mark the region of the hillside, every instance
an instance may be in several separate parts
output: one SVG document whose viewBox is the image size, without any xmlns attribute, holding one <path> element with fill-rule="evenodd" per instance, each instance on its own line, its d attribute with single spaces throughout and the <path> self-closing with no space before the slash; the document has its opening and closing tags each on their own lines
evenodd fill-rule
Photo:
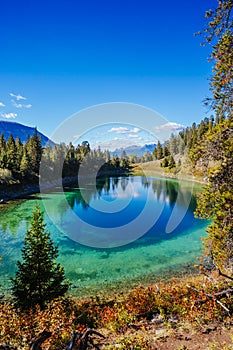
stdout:
<svg viewBox="0 0 233 350">
<path fill-rule="evenodd" d="M 30 135 L 30 138 L 34 133 L 36 129 L 35 127 L 30 127 L 16 122 L 4 121 L 0 120 L 0 134 L 3 134 L 6 140 L 9 138 L 9 137 L 11 133 L 14 139 L 19 138 L 24 144 Z M 42 132 L 37 131 L 38 135 L 41 137 L 42 145 L 43 146 L 45 146 L 49 141 L 52 145 L 53 143 L 48 137 L 41 133 Z"/>
</svg>

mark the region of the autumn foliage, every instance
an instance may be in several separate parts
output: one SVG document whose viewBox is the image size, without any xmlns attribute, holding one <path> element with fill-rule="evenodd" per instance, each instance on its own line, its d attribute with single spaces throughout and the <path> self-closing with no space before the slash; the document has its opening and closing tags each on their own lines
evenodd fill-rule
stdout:
<svg viewBox="0 0 233 350">
<path fill-rule="evenodd" d="M 175 319 L 175 326 L 187 323 L 194 327 L 207 325 L 212 322 L 229 323 L 231 319 L 233 298 L 231 292 L 231 286 L 225 278 L 212 276 L 211 278 L 202 275 L 180 280 L 175 279 L 169 282 L 145 287 L 139 286 L 124 296 L 109 297 L 105 299 L 99 297 L 86 299 L 61 298 L 51 302 L 46 309 L 42 310 L 38 305 L 34 311 L 22 312 L 10 303 L 4 302 L 0 305 L 0 343 L 6 343 L 19 346 L 26 349 L 33 338 L 44 329 L 52 332 L 52 337 L 44 343 L 44 349 L 57 349 L 64 348 L 71 336 L 72 330 L 83 332 L 88 328 L 96 329 L 106 335 L 124 336 L 131 327 L 141 327 L 142 320 L 153 320 L 158 316 L 167 327 L 173 327 Z M 137 334 L 131 339 L 122 338 L 122 344 L 139 342 L 149 349 L 145 344 L 149 344 L 145 339 Z M 224 290 L 230 291 L 219 299 L 226 308 L 225 311 L 214 296 Z M 214 283 L 211 279 L 215 278 Z M 144 349 L 139 347 L 136 349 Z"/>
</svg>

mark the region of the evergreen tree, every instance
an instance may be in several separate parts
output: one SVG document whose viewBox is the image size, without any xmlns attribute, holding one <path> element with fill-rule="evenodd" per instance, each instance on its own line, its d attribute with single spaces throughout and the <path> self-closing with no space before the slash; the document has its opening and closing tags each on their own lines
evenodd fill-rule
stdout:
<svg viewBox="0 0 233 350">
<path fill-rule="evenodd" d="M 177 138 L 177 153 L 181 155 L 185 154 L 184 153 L 185 147 L 184 138 L 183 140 L 183 135 L 184 134 L 180 133 Z"/>
<path fill-rule="evenodd" d="M 174 137 L 176 136 L 172 133 L 170 137 L 169 144 L 169 150 L 171 155 L 174 155 L 178 153 L 177 142 L 177 137 Z"/>
<path fill-rule="evenodd" d="M 3 134 L 1 134 L 0 137 L 0 168 L 6 168 L 6 161 L 7 163 L 6 154 L 6 142 L 5 138 Z"/>
<path fill-rule="evenodd" d="M 23 153 L 20 164 L 20 173 L 22 177 L 22 179 L 27 178 L 27 177 L 29 174 L 30 165 L 30 161 L 27 151 L 26 147 L 23 147 Z"/>
<path fill-rule="evenodd" d="M 161 145 L 160 141 L 158 141 L 157 148 L 157 159 L 159 160 L 163 158 L 163 149 Z"/>
<path fill-rule="evenodd" d="M 15 164 L 17 172 L 20 172 L 20 167 L 21 161 L 23 154 L 23 145 L 19 137 L 17 137 L 15 141 L 16 155 L 15 159 L 16 161 L 16 166 Z"/>
<path fill-rule="evenodd" d="M 170 155 L 169 149 L 169 145 L 165 144 L 167 145 L 164 145 L 163 150 L 163 157 L 166 157 Z"/>
<path fill-rule="evenodd" d="M 160 166 L 164 168 L 168 167 L 169 162 L 168 157 L 165 157 L 160 164 Z"/>
<path fill-rule="evenodd" d="M 42 149 L 41 139 L 37 132 L 36 128 L 35 131 L 32 137 L 27 140 L 26 145 L 27 149 L 27 153 L 30 159 L 30 172 L 34 174 L 34 175 L 38 175 L 39 173 L 40 164 L 43 148 Z"/>
<path fill-rule="evenodd" d="M 42 308 L 53 299 L 64 295 L 68 289 L 69 283 L 65 278 L 63 267 L 59 264 L 57 264 L 55 259 L 58 257 L 58 248 L 54 246 L 49 234 L 46 230 L 46 226 L 44 222 L 43 214 L 37 205 L 33 212 L 30 229 L 26 233 L 24 242 L 24 246 L 22 249 L 22 261 L 17 263 L 18 268 L 15 279 L 12 279 L 13 287 L 13 293 L 17 306 L 25 310 L 32 308 L 37 304 Z"/>
<path fill-rule="evenodd" d="M 6 144 L 6 168 L 14 172 L 15 170 L 16 172 L 16 150 L 15 141 L 12 135 L 11 133 Z"/>
<path fill-rule="evenodd" d="M 176 165 L 175 161 L 172 155 L 169 155 L 168 158 L 168 163 L 169 161 L 168 165 L 169 169 L 171 169 L 175 167 Z"/>
<path fill-rule="evenodd" d="M 208 26 L 205 30 L 206 35 L 205 36 L 207 43 L 212 43 L 212 51 L 211 58 L 214 62 L 213 73 L 210 84 L 210 88 L 213 94 L 213 97 L 206 100 L 206 103 L 210 105 L 214 110 L 219 120 L 227 114 L 232 114 L 233 102 L 233 48 L 233 15 L 232 11 L 233 7 L 233 0 L 218 0 L 218 4 L 215 10 L 210 10 L 206 12 L 206 16 L 209 20 Z"/>
<path fill-rule="evenodd" d="M 208 182 L 198 201 L 197 214 L 202 217 L 212 219 L 212 222 L 208 228 L 208 234 L 205 244 L 208 253 L 212 258 L 215 264 L 218 268 L 229 267 L 233 268 L 233 160 L 233 113 L 232 111 L 233 103 L 233 21 L 232 14 L 233 4 L 232 0 L 218 0 L 218 7 L 213 11 L 208 11 L 207 16 L 210 20 L 206 30 L 207 36 L 207 42 L 212 42 L 213 46 L 212 57 L 215 63 L 214 68 L 214 74 L 212 78 L 210 86 L 213 93 L 213 99 L 210 99 L 212 107 L 216 113 L 216 121 L 206 133 L 198 150 L 198 155 L 197 159 L 202 161 L 206 166 L 206 174 Z M 202 130 L 211 124 L 207 120 L 202 123 Z"/>
<path fill-rule="evenodd" d="M 153 151 L 153 157 L 156 161 L 157 157 L 157 148 L 155 147 Z"/>
</svg>

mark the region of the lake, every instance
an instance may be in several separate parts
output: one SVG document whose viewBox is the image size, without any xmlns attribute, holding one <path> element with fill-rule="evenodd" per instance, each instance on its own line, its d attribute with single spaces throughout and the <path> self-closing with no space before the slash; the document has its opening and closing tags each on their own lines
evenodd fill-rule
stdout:
<svg viewBox="0 0 233 350">
<path fill-rule="evenodd" d="M 136 176 L 100 178 L 96 181 L 88 178 L 73 186 L 64 188 L 64 192 L 54 189 L 47 193 L 32 195 L 25 199 L 17 200 L 0 208 L 0 256 L 2 256 L 0 282 L 0 292 L 8 292 L 10 287 L 10 277 L 13 277 L 16 270 L 16 263 L 20 258 L 24 235 L 30 224 L 31 214 L 37 202 L 45 212 L 45 222 L 54 242 L 59 248 L 59 262 L 65 267 L 65 271 L 72 284 L 71 293 L 78 295 L 91 295 L 100 291 L 129 288 L 139 283 L 148 283 L 160 278 L 187 271 L 196 261 L 196 257 L 201 255 L 202 242 L 200 238 L 204 236 L 208 221 L 194 218 L 194 212 L 196 205 L 195 195 L 200 191 L 200 186 L 189 182 L 159 178 Z"/>
</svg>

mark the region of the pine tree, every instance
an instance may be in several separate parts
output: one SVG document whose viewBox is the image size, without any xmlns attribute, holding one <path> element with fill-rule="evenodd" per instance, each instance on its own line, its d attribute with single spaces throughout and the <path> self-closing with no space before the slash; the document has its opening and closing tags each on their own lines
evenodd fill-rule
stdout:
<svg viewBox="0 0 233 350">
<path fill-rule="evenodd" d="M 14 172 L 16 169 L 16 150 L 15 141 L 11 133 L 6 144 L 6 168 Z"/>
<path fill-rule="evenodd" d="M 35 174 L 33 175 L 38 175 L 39 171 L 41 158 L 43 149 L 42 147 L 40 135 L 39 137 L 37 130 L 35 128 L 35 131 L 32 137 L 29 138 L 26 143 L 27 153 L 29 155 L 30 159 L 30 172 L 33 173 Z"/>
<path fill-rule="evenodd" d="M 209 24 L 205 31 L 207 34 L 206 41 L 213 43 L 212 58 L 214 61 L 214 74 L 211 80 L 210 87 L 213 93 L 213 98 L 209 99 L 211 106 L 216 113 L 216 120 L 215 125 L 210 125 L 210 120 L 205 120 L 199 129 L 199 133 L 205 132 L 204 136 L 198 150 L 198 160 L 201 160 L 206 166 L 206 175 L 208 182 L 198 201 L 197 214 L 201 217 L 212 219 L 212 222 L 207 230 L 208 234 L 205 243 L 206 251 L 212 259 L 215 265 L 219 268 L 230 267 L 233 269 L 233 164 L 233 114 L 232 110 L 233 104 L 233 15 L 233 0 L 218 0 L 217 9 L 208 11 L 206 15 L 209 20 Z"/>
<path fill-rule="evenodd" d="M 155 147 L 153 151 L 153 157 L 156 161 L 157 157 L 157 148 Z"/>
<path fill-rule="evenodd" d="M 17 172 L 20 172 L 20 166 L 23 154 L 23 145 L 19 137 L 17 137 L 15 141 L 16 153 L 16 168 Z"/>
<path fill-rule="evenodd" d="M 171 155 L 174 155 L 178 153 L 177 142 L 177 137 L 174 137 L 176 136 L 172 133 L 170 137 L 169 144 L 169 150 Z"/>
<path fill-rule="evenodd" d="M 159 160 L 163 158 L 163 149 L 161 145 L 160 141 L 158 141 L 157 148 L 157 159 Z"/>
<path fill-rule="evenodd" d="M 20 164 L 20 172 L 22 179 L 27 178 L 28 174 L 29 176 L 30 166 L 30 161 L 29 156 L 28 156 L 26 147 L 23 147 L 23 153 Z"/>
<path fill-rule="evenodd" d="M 6 160 L 7 162 L 6 155 L 6 142 L 5 138 L 3 134 L 1 134 L 0 137 L 0 168 L 6 168 Z"/>
<path fill-rule="evenodd" d="M 37 303 L 41 308 L 45 307 L 47 303 L 56 298 L 65 294 L 69 286 L 69 282 L 65 280 L 64 269 L 61 265 L 56 263 L 56 259 L 58 256 L 58 248 L 54 246 L 49 234 L 46 230 L 43 214 L 38 206 L 38 204 L 33 212 L 30 229 L 26 233 L 24 243 L 22 250 L 22 260 L 17 263 L 18 268 L 15 279 L 12 279 L 13 286 L 12 291 L 17 306 L 24 310 L 27 310 L 35 307 Z"/>
<path fill-rule="evenodd" d="M 163 151 L 163 157 L 166 157 L 170 155 L 169 146 L 165 145 L 164 144 Z"/>
<path fill-rule="evenodd" d="M 172 155 L 170 155 L 169 157 L 168 155 L 168 160 L 169 164 L 168 162 L 168 168 L 171 169 L 175 167 L 176 165 L 175 161 Z"/>
</svg>

